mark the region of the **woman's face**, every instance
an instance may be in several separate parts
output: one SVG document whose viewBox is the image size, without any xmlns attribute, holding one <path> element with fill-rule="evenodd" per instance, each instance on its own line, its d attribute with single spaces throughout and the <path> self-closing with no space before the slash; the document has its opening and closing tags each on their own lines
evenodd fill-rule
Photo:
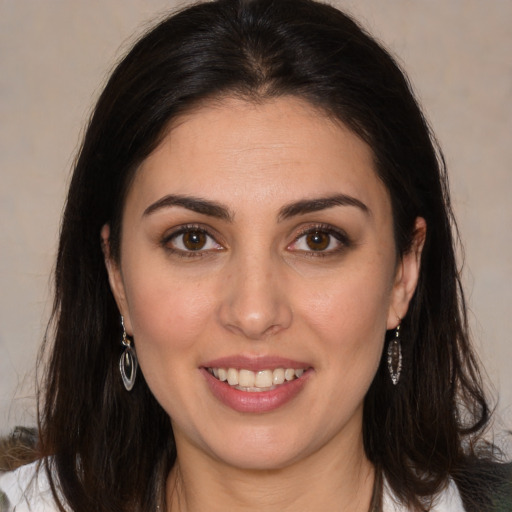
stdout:
<svg viewBox="0 0 512 512">
<path fill-rule="evenodd" d="M 142 164 L 128 193 L 123 215 L 120 264 L 107 260 L 111 283 L 129 334 L 133 336 L 140 366 L 150 389 L 172 420 L 179 454 L 194 453 L 242 468 L 278 468 L 332 450 L 362 450 L 362 402 L 379 364 L 386 329 L 394 328 L 405 313 L 416 283 L 419 248 L 399 258 L 394 244 L 391 205 L 387 190 L 375 173 L 371 149 L 348 129 L 296 98 L 282 98 L 258 104 L 230 99 L 207 105 L 179 119 L 154 153 Z M 102 234 L 108 239 L 108 226 Z"/>
</svg>

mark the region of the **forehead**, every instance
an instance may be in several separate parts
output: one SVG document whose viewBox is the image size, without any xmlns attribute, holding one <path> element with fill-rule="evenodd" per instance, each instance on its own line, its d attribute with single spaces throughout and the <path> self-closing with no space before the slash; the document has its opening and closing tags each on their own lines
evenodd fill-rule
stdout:
<svg viewBox="0 0 512 512">
<path fill-rule="evenodd" d="M 158 147 L 144 162 L 135 177 L 127 198 L 129 203 L 136 196 L 141 207 L 166 193 L 202 195 L 227 203 L 240 200 L 257 204 L 261 207 L 274 201 L 292 201 L 300 197 L 328 195 L 337 192 L 354 195 L 364 202 L 387 202 L 387 191 L 375 172 L 373 154 L 369 146 L 343 124 L 329 117 L 322 111 L 295 97 L 283 97 L 258 103 L 231 98 L 206 103 L 175 120 Z"/>
</svg>

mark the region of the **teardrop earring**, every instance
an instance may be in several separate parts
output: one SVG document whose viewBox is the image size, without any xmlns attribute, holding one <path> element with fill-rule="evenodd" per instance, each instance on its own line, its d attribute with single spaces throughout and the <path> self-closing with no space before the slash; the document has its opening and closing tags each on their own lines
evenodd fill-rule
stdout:
<svg viewBox="0 0 512 512">
<path fill-rule="evenodd" d="M 138 363 L 136 353 L 131 341 L 127 336 L 123 316 L 121 316 L 121 323 L 123 330 L 122 344 L 125 348 L 120 358 L 119 365 L 121 375 L 124 386 L 127 391 L 131 391 L 134 385 L 138 367 Z"/>
<path fill-rule="evenodd" d="M 401 319 L 399 319 L 399 323 L 395 330 L 395 336 L 389 343 L 387 350 L 387 361 L 388 369 L 393 385 L 397 385 L 399 381 L 401 373 L 402 367 L 402 353 L 401 346 L 400 333 Z"/>
</svg>

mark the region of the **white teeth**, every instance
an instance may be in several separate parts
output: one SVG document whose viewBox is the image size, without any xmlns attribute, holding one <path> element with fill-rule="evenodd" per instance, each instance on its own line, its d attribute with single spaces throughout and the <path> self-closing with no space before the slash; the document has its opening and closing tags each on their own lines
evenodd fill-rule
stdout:
<svg viewBox="0 0 512 512">
<path fill-rule="evenodd" d="M 285 372 L 283 368 L 278 368 L 273 371 L 273 384 L 275 385 L 279 385 L 284 383 L 285 379 Z"/>
<path fill-rule="evenodd" d="M 255 385 L 255 376 L 254 372 L 247 370 L 243 369 L 239 371 L 238 384 L 239 386 L 244 387 L 254 387 Z"/>
<path fill-rule="evenodd" d="M 259 371 L 256 373 L 254 386 L 258 388 L 269 388 L 272 386 L 273 382 L 273 372 L 270 370 L 262 370 L 264 371 Z"/>
<path fill-rule="evenodd" d="M 224 368 L 208 368 L 209 372 L 215 376 L 220 381 L 227 381 L 229 385 L 245 391 L 259 391 L 272 389 L 276 386 L 283 384 L 286 381 L 291 381 L 302 376 L 305 370 L 301 368 L 297 369 L 291 368 L 277 368 L 273 370 L 262 370 L 255 372 L 246 369 Z"/>
<path fill-rule="evenodd" d="M 289 368 L 285 370 L 285 379 L 288 381 L 290 381 L 294 379 L 295 377 L 295 370 L 290 368 Z"/>
<path fill-rule="evenodd" d="M 227 372 L 227 379 L 228 383 L 232 386 L 234 386 L 238 385 L 239 376 L 239 372 L 235 369 L 231 368 L 229 368 Z"/>
</svg>

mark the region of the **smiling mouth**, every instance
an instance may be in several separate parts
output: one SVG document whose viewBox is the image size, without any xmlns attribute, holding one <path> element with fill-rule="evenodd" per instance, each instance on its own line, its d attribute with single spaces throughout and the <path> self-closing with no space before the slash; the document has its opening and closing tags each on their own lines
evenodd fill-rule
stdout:
<svg viewBox="0 0 512 512">
<path fill-rule="evenodd" d="M 207 371 L 217 379 L 240 391 L 253 392 L 257 392 L 270 391 L 286 383 L 297 379 L 301 377 L 305 371 L 302 367 L 297 369 L 291 368 L 277 368 L 273 370 L 267 370 L 253 371 L 245 369 L 225 368 L 207 368 Z"/>
</svg>

